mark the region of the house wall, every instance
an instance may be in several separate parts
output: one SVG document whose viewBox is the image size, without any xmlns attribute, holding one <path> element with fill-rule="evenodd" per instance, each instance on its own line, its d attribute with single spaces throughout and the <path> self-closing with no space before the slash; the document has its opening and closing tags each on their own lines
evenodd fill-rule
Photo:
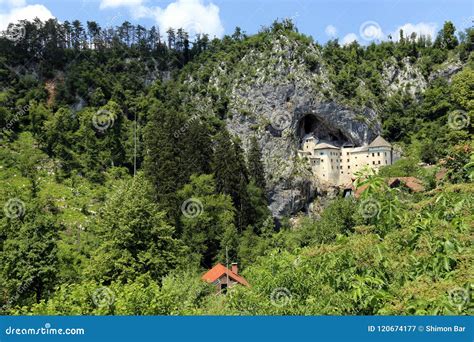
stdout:
<svg viewBox="0 0 474 342">
<path fill-rule="evenodd" d="M 222 275 L 218 280 L 213 283 L 216 287 L 216 292 L 220 292 L 221 290 L 221 286 L 222 284 L 226 284 L 229 289 L 231 287 L 238 283 L 232 280 L 232 278 L 225 275 Z M 229 282 L 227 284 L 227 279 L 228 277 Z"/>
</svg>

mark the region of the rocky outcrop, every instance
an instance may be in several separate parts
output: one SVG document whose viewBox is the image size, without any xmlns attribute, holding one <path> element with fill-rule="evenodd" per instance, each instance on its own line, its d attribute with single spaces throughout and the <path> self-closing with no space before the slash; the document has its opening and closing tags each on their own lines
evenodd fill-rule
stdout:
<svg viewBox="0 0 474 342">
<path fill-rule="evenodd" d="M 261 147 L 266 172 L 271 211 L 276 218 L 295 213 L 307 206 L 322 186 L 314 178 L 307 164 L 297 156 L 300 140 L 304 134 L 314 131 L 321 138 L 351 142 L 357 145 L 368 144 L 380 131 L 381 127 L 376 112 L 370 108 L 357 109 L 347 107 L 330 99 L 327 95 L 336 91 L 328 80 L 319 51 L 314 44 L 305 44 L 297 40 L 291 40 L 283 34 L 273 40 L 266 50 L 250 50 L 236 63 L 229 65 L 223 62 L 216 66 L 206 86 L 206 93 L 223 94 L 227 97 L 227 127 L 231 133 L 240 137 L 244 148 L 248 148 L 251 136 L 256 136 Z M 196 96 L 188 99 L 203 116 L 210 112 L 213 103 L 209 96 Z M 194 79 L 188 79 L 188 87 L 198 86 Z M 191 94 L 201 94 L 203 89 L 195 89 Z"/>
<path fill-rule="evenodd" d="M 382 80 L 383 84 L 387 90 L 387 95 L 392 95 L 401 90 L 407 92 L 413 96 L 425 90 L 431 82 L 438 78 L 443 78 L 450 82 L 452 77 L 458 72 L 462 70 L 464 66 L 457 56 L 442 64 L 427 77 L 424 77 L 421 71 L 417 65 L 410 62 L 410 58 L 405 57 L 399 64 L 394 57 L 393 57 L 383 65 Z"/>
<path fill-rule="evenodd" d="M 393 56 L 389 61 L 384 64 L 382 75 L 383 83 L 387 90 L 387 95 L 392 95 L 400 90 L 406 91 L 415 97 L 416 93 L 426 90 L 427 82 L 425 78 L 417 67 L 411 63 L 409 58 L 405 57 L 399 64 Z"/>
<path fill-rule="evenodd" d="M 297 151 L 299 147 L 300 138 L 305 132 L 304 122 L 309 117 L 315 124 L 324 127 L 323 131 L 328 132 L 332 137 L 352 142 L 357 145 L 369 143 L 380 131 L 380 125 L 375 112 L 369 109 L 365 109 L 359 112 L 346 108 L 333 102 L 317 102 L 312 100 L 312 94 L 296 89 L 288 99 L 287 92 L 277 88 L 272 93 L 270 102 L 261 104 L 261 111 L 252 119 L 240 115 L 236 113 L 228 121 L 228 129 L 233 133 L 239 136 L 244 146 L 248 146 L 249 139 L 252 135 L 256 135 L 262 149 L 268 182 L 271 202 L 270 207 L 275 217 L 279 217 L 299 211 L 315 196 L 315 190 L 323 185 L 318 184 L 309 171 L 305 172 L 305 165 L 298 165 Z M 255 89 L 246 96 L 257 101 L 263 94 Z M 278 108 L 273 109 L 273 104 L 279 104 Z"/>
<path fill-rule="evenodd" d="M 448 80 L 449 83 L 454 75 L 462 70 L 464 66 L 462 62 L 458 60 L 456 61 L 451 61 L 443 64 L 439 69 L 434 71 L 430 74 L 428 78 L 430 82 L 431 82 L 438 78 L 444 78 Z"/>
</svg>

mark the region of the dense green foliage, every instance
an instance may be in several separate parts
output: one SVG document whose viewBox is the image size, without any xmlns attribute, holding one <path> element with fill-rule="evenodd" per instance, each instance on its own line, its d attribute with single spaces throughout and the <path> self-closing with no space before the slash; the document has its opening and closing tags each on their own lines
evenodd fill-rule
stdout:
<svg viewBox="0 0 474 342">
<path fill-rule="evenodd" d="M 474 281 L 473 158 L 472 125 L 474 114 L 473 29 L 455 35 L 455 27 L 448 21 L 433 42 L 423 37 L 401 35 L 400 40 L 362 46 L 356 43 L 343 47 L 335 40 L 321 46 L 298 32 L 290 21 L 277 22 L 253 36 L 245 36 L 238 28 L 233 35 L 211 41 L 205 36 L 190 41 L 185 31 L 169 31 L 166 43 L 154 27 L 149 30 L 127 22 L 114 29 L 101 29 L 95 22 L 88 22 L 86 31 L 78 21 L 60 23 L 54 20 L 24 24 L 26 35 L 16 42 L 0 37 L 0 163 L 0 279 L 0 314 L 468 314 L 473 303 L 453 301 L 452 290 L 471 291 Z M 224 119 L 228 117 L 228 80 L 223 77 L 221 87 L 207 87 L 212 73 L 222 62 L 232 69 L 248 51 L 266 51 L 274 40 L 282 36 L 299 44 L 301 51 L 310 46 L 318 53 L 304 55 L 305 67 L 312 72 L 325 67 L 331 87 L 318 88 L 326 98 L 359 108 L 366 105 L 380 113 L 384 137 L 403 148 L 404 158 L 377 173 L 362 172 L 356 183 L 367 188 L 359 199 L 336 196 L 317 217 L 302 214 L 275 222 L 268 208 L 267 180 L 272 170 L 265 170 L 258 141 L 252 136 L 248 150 L 226 129 Z M 226 296 L 215 295 L 213 288 L 198 278 L 204 270 L 227 260 L 238 262 L 251 287 L 232 287 Z M 424 92 L 413 94 L 402 87 L 390 95 L 383 81 L 384 62 L 416 66 L 429 81 Z M 414 194 L 403 188 L 389 188 L 384 177 L 415 176 L 422 180 L 427 191 Z M 451 79 L 429 76 L 456 60 L 463 66 Z M 189 100 L 193 96 L 209 99 L 213 111 L 203 112 Z"/>
</svg>

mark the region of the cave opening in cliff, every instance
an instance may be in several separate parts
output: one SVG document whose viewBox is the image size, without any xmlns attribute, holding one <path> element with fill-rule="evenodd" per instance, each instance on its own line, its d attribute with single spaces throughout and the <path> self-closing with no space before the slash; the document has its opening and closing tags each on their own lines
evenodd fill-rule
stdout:
<svg viewBox="0 0 474 342">
<path fill-rule="evenodd" d="M 319 123 L 317 117 L 313 115 L 305 115 L 301 120 L 301 129 L 304 135 L 310 134 L 310 133 L 315 131 L 317 128 Z"/>
<path fill-rule="evenodd" d="M 301 143 L 304 136 L 311 134 L 317 138 L 323 140 L 336 143 L 341 145 L 349 141 L 342 132 L 338 129 L 332 127 L 319 118 L 313 114 L 307 114 L 302 117 L 298 122 L 296 134 Z"/>
</svg>

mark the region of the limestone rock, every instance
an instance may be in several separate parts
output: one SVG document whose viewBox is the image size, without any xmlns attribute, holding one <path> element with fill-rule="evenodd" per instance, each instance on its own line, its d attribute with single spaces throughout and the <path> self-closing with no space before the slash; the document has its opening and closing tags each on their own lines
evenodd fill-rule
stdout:
<svg viewBox="0 0 474 342">
<path fill-rule="evenodd" d="M 266 172 L 271 211 L 276 218 L 295 213 L 305 208 L 314 197 L 317 188 L 321 186 L 314 178 L 308 165 L 297 157 L 297 153 L 302 137 L 309 132 L 315 132 L 320 138 L 351 142 L 357 145 L 367 144 L 381 132 L 381 125 L 376 112 L 369 108 L 350 108 L 332 99 L 330 94 L 338 92 L 328 79 L 318 48 L 315 44 L 303 44 L 284 35 L 280 35 L 271 41 L 271 45 L 264 50 L 253 49 L 249 51 L 238 61 L 230 65 L 223 62 L 216 66 L 204 89 L 202 83 L 190 77 L 186 82 L 188 86 L 195 89 L 189 94 L 214 94 L 213 99 L 209 96 L 190 95 L 189 101 L 193 104 L 197 111 L 205 115 L 211 111 L 213 102 L 222 100 L 225 95 L 228 115 L 226 121 L 228 130 L 241 139 L 243 147 L 247 150 L 252 136 L 256 136 L 261 148 Z"/>
</svg>

